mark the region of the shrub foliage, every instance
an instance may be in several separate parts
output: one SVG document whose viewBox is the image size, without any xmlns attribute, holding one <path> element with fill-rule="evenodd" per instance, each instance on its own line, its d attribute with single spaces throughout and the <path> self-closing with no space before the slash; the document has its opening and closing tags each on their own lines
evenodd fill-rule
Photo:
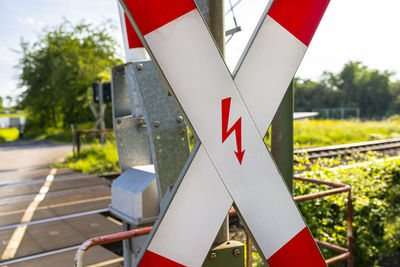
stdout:
<svg viewBox="0 0 400 267">
<path fill-rule="evenodd" d="M 334 160 L 322 160 L 317 163 L 311 163 L 308 159 L 300 160 L 300 164 L 296 167 L 298 172 L 302 172 L 307 177 L 329 181 L 340 182 L 351 185 L 353 198 L 353 225 L 355 262 L 356 266 L 370 266 L 374 265 L 387 266 L 392 266 L 399 264 L 400 240 L 400 158 L 378 160 L 374 154 L 369 154 L 367 163 L 357 164 L 350 168 L 337 168 L 331 167 L 338 163 L 338 159 Z M 347 194 L 340 194 L 305 202 L 298 203 L 300 208 L 307 223 L 315 237 L 323 241 L 346 247 L 346 214 Z M 321 191 L 323 187 L 307 183 L 295 181 L 294 186 L 294 195 L 300 195 Z M 325 257 L 333 257 L 334 253 L 323 250 Z"/>
</svg>

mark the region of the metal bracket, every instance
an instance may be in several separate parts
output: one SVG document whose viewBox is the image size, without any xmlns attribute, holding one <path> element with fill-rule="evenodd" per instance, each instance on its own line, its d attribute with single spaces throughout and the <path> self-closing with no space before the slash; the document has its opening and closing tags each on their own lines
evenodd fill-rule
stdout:
<svg viewBox="0 0 400 267">
<path fill-rule="evenodd" d="M 119 159 L 121 174 L 112 184 L 112 203 L 109 210 L 124 221 L 124 228 L 133 229 L 145 225 L 152 224 L 157 218 L 163 203 L 169 203 L 170 188 L 174 185 L 190 154 L 189 144 L 186 124 L 181 113 L 173 99 L 163 87 L 160 81 L 158 72 L 151 61 L 142 61 L 115 66 L 112 70 L 112 82 L 113 120 L 115 137 Z M 125 266 L 131 266 L 146 238 L 142 237 L 124 241 Z"/>
<path fill-rule="evenodd" d="M 241 242 L 232 240 L 224 243 L 210 250 L 210 251 L 202 266 L 205 267 L 221 267 L 225 266 L 234 267 L 245 267 L 244 252 L 244 246 Z"/>
<path fill-rule="evenodd" d="M 113 184 L 112 204 L 110 208 L 115 214 L 121 216 L 125 221 L 138 225 L 154 221 L 159 212 L 160 200 L 164 197 L 168 198 L 170 187 L 174 185 L 190 153 L 186 124 L 181 113 L 173 99 L 163 87 L 160 81 L 158 72 L 151 61 L 141 61 L 115 66 L 112 70 L 112 82 L 114 130 L 118 153 L 120 166 L 122 174 Z M 149 166 L 153 166 L 157 190 L 150 190 L 153 186 L 153 180 L 142 178 L 149 176 L 143 175 L 135 178 L 131 176 L 142 172 L 138 171 L 138 166 Z M 133 182 L 141 185 L 142 192 L 153 192 L 152 194 L 139 192 L 127 185 Z M 131 201 L 127 202 L 128 197 L 122 198 L 116 196 L 118 190 L 118 195 L 125 194 L 131 195 Z M 144 218 L 134 210 L 144 209 L 141 214 L 148 214 Z M 139 205 L 133 208 L 127 208 L 126 205 Z M 147 180 L 147 184 L 142 183 Z"/>
</svg>

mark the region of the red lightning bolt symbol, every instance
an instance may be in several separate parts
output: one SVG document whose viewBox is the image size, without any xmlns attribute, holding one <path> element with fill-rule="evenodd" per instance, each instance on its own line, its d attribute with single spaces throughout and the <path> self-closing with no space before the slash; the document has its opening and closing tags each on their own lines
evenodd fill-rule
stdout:
<svg viewBox="0 0 400 267">
<path fill-rule="evenodd" d="M 224 143 L 227 138 L 228 138 L 234 131 L 236 135 L 236 139 L 237 151 L 234 151 L 238 160 L 241 165 L 245 151 L 246 150 L 242 150 L 241 126 L 241 117 L 236 121 L 232 127 L 228 130 L 229 115 L 230 111 L 231 97 L 222 100 L 222 143 Z"/>
</svg>

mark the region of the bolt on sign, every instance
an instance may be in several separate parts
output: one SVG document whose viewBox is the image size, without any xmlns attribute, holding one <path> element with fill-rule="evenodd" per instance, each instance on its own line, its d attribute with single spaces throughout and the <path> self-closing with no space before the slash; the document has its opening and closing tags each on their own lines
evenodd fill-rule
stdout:
<svg viewBox="0 0 400 267">
<path fill-rule="evenodd" d="M 168 84 L 200 142 L 196 144 L 190 157 L 173 190 L 173 195 L 166 210 L 162 211 L 138 260 L 138 266 L 201 266 L 228 211 L 233 203 L 263 258 L 271 266 L 326 266 L 325 262 L 263 141 L 266 132 L 290 82 L 300 63 L 330 0 L 276 0 L 269 3 L 234 73 L 230 73 L 216 45 L 193 0 L 168 1 L 162 0 L 120 0 L 121 5 L 150 55 Z"/>
</svg>

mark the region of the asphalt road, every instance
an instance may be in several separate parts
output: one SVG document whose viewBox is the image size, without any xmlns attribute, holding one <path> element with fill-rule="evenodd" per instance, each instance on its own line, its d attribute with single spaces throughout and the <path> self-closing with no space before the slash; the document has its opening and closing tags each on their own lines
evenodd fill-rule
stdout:
<svg viewBox="0 0 400 267">
<path fill-rule="evenodd" d="M 76 251 L 76 247 L 91 237 L 122 231 L 121 223 L 110 216 L 106 210 L 110 202 L 110 181 L 99 177 L 83 174 L 66 169 L 55 169 L 50 166 L 60 160 L 67 154 L 71 152 L 71 145 L 54 145 L 45 141 L 24 141 L 8 143 L 0 146 L 0 266 L 55 266 L 59 267 L 68 266 L 73 266 L 73 258 Z M 111 250 L 104 247 L 94 247 L 84 257 L 84 266 L 121 266 L 122 258 Z M 68 216 L 63 219 L 59 219 L 60 216 Z"/>
</svg>

